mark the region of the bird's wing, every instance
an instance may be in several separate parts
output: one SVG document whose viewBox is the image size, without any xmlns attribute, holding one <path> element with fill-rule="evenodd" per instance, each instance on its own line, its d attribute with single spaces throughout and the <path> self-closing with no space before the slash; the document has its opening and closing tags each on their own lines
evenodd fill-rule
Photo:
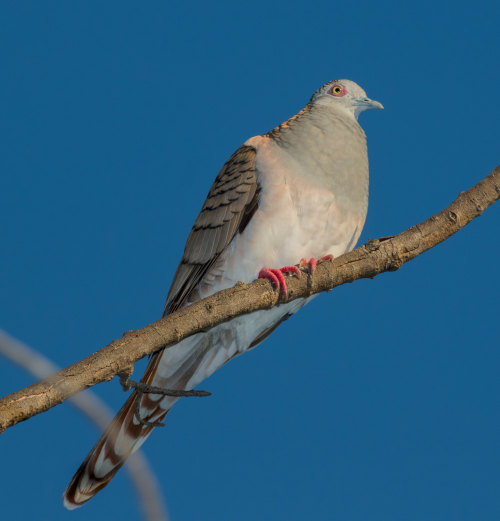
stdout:
<svg viewBox="0 0 500 521">
<path fill-rule="evenodd" d="M 232 240 L 236 234 L 242 232 L 257 209 L 260 191 L 255 163 L 256 150 L 253 146 L 243 145 L 232 155 L 221 169 L 210 190 L 201 211 L 196 220 L 187 240 L 183 257 L 176 271 L 166 302 L 163 316 L 182 307 L 205 275 Z"/>
</svg>

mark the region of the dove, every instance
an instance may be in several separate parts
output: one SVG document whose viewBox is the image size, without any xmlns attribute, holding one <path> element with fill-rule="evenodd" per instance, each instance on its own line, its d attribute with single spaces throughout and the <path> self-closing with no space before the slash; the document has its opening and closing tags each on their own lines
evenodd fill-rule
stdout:
<svg viewBox="0 0 500 521">
<path fill-rule="evenodd" d="M 351 80 L 332 80 L 318 89 L 301 111 L 269 132 L 249 139 L 227 160 L 217 176 L 190 233 L 166 300 L 163 316 L 224 289 L 234 286 L 239 281 L 249 283 L 257 277 L 268 279 L 286 295 L 287 290 L 284 272 L 298 272 L 297 264 L 305 269 L 314 270 L 318 260 L 339 256 L 353 248 L 361 234 L 368 208 L 369 169 L 365 133 L 358 123 L 358 116 L 363 110 L 384 108 L 379 102 L 369 99 L 362 88 Z M 259 311 L 233 319 L 210 330 L 187 338 L 176 345 L 152 354 L 141 381 L 143 385 L 153 387 L 149 392 L 134 390 L 75 474 L 64 493 L 64 505 L 71 510 L 81 506 L 108 484 L 130 454 L 139 448 L 179 398 L 162 394 L 158 388 L 188 392 L 231 359 L 257 346 L 282 323 L 314 297 L 287 302 L 269 310 Z"/>
</svg>

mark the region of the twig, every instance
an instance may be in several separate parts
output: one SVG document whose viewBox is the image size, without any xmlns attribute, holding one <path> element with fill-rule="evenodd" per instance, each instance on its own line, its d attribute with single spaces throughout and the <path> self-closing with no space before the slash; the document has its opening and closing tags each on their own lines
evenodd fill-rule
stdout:
<svg viewBox="0 0 500 521">
<path fill-rule="evenodd" d="M 272 289 L 270 281 L 261 279 L 249 284 L 242 283 L 197 302 L 143 328 L 126 334 L 95 353 L 48 378 L 5 397 L 0 400 L 0 433 L 9 427 L 34 415 L 47 410 L 86 388 L 110 379 L 118 373 L 128 372 L 136 361 L 160 349 L 174 345 L 183 339 L 241 315 L 259 310 L 268 309 L 286 300 Z M 288 278 L 288 301 L 309 296 L 361 278 L 372 278 L 381 273 L 396 270 L 405 263 L 448 238 L 477 217 L 500 197 L 500 165 L 479 183 L 460 195 L 454 202 L 437 214 L 398 235 L 388 239 L 371 240 L 357 249 L 330 261 L 321 262 L 311 277 Z"/>
<path fill-rule="evenodd" d="M 210 392 L 199 390 L 181 390 L 167 389 L 160 387 L 150 385 L 132 380 L 127 375 L 119 374 L 120 383 L 125 391 L 132 389 L 135 389 L 137 393 L 137 398 L 135 402 L 134 412 L 136 420 L 146 426 L 161 427 L 166 425 L 160 421 L 154 421 L 150 422 L 141 416 L 140 407 L 142 396 L 146 393 L 150 393 L 159 394 L 164 396 L 185 397 L 204 397 L 211 396 Z"/>
</svg>

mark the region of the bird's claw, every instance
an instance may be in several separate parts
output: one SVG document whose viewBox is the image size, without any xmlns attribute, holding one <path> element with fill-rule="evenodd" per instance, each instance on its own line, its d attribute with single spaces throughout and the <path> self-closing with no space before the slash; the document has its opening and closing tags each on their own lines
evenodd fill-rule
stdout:
<svg viewBox="0 0 500 521">
<path fill-rule="evenodd" d="M 312 275 L 315 271 L 318 264 L 318 262 L 321 262 L 333 259 L 333 255 L 329 254 L 320 258 L 319 261 L 316 258 L 312 258 L 308 261 L 304 258 L 301 259 L 299 266 L 302 270 L 306 265 L 309 269 L 309 273 Z"/>
<path fill-rule="evenodd" d="M 308 266 L 310 275 L 315 272 L 318 262 L 330 260 L 334 257 L 330 254 L 320 258 L 319 261 L 315 258 L 311 258 L 308 262 L 305 258 L 302 258 L 298 266 L 285 266 L 280 269 L 271 269 L 265 268 L 260 270 L 258 278 L 263 278 L 271 280 L 276 289 L 281 290 L 285 298 L 288 296 L 288 290 L 285 278 L 284 273 L 293 273 L 299 277 L 301 276 L 301 270 L 306 266 Z"/>
<path fill-rule="evenodd" d="M 263 278 L 271 280 L 271 281 L 277 290 L 281 290 L 282 293 L 285 298 L 288 296 L 288 290 L 285 278 L 284 273 L 293 273 L 300 277 L 301 275 L 300 269 L 296 266 L 285 266 L 280 269 L 269 269 L 265 268 L 260 270 L 258 278 Z"/>
</svg>

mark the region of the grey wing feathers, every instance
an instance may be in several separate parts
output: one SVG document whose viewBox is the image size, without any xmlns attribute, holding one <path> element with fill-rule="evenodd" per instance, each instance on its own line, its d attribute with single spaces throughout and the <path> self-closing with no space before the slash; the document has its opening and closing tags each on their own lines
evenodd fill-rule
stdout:
<svg viewBox="0 0 500 521">
<path fill-rule="evenodd" d="M 220 171 L 211 188 L 202 209 L 195 222 L 186 243 L 184 254 L 175 274 L 167 299 L 163 315 L 173 311 L 182 306 L 207 272 L 237 233 L 241 233 L 244 229 L 257 208 L 260 189 L 257 178 L 255 163 L 256 150 L 251 146 L 243 145 L 231 156 Z"/>
</svg>

